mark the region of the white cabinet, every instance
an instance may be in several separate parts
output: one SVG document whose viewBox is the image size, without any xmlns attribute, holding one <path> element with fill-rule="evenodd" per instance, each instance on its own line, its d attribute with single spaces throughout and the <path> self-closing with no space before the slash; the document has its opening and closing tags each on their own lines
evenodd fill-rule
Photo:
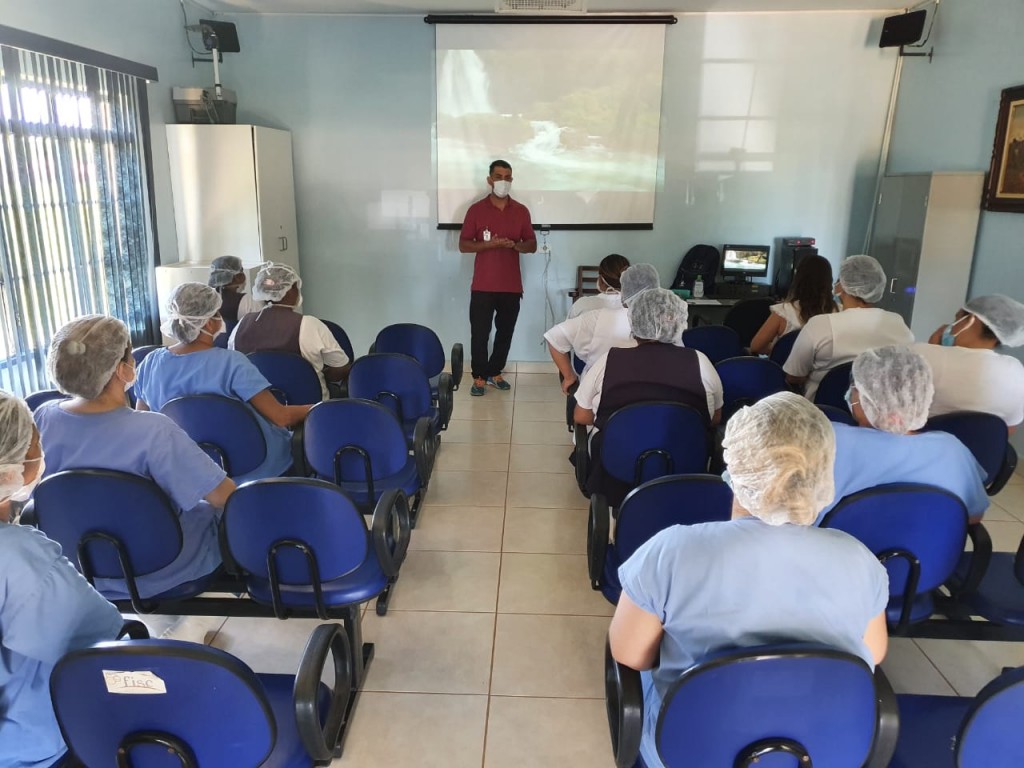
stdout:
<svg viewBox="0 0 1024 768">
<path fill-rule="evenodd" d="M 889 279 L 886 294 L 878 306 L 901 314 L 919 341 L 925 340 L 941 324 L 950 322 L 966 298 L 977 232 L 984 173 L 891 174 L 883 179 L 877 206 L 869 251 L 882 265 Z"/>
</svg>

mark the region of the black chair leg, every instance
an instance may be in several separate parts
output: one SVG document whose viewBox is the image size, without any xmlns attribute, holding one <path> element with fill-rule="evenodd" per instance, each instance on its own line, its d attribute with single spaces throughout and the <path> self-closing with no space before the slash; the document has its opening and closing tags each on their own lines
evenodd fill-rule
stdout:
<svg viewBox="0 0 1024 768">
<path fill-rule="evenodd" d="M 352 657 L 352 689 L 340 734 L 335 749 L 335 757 L 341 756 L 359 698 L 364 685 L 366 674 L 374 655 L 374 645 L 370 643 L 363 643 L 361 625 L 361 606 L 357 604 L 346 608 L 343 621 Z"/>
</svg>

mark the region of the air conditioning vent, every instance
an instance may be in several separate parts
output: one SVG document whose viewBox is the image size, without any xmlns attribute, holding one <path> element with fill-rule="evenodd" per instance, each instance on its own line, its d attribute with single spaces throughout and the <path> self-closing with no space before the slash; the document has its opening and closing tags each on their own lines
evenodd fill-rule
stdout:
<svg viewBox="0 0 1024 768">
<path fill-rule="evenodd" d="M 497 0 L 495 9 L 497 13 L 586 13 L 586 0 Z"/>
</svg>

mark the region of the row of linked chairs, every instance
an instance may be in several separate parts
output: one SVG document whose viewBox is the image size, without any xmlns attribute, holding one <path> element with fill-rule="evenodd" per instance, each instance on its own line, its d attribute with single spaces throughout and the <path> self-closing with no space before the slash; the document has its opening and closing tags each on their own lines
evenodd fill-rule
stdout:
<svg viewBox="0 0 1024 768">
<path fill-rule="evenodd" d="M 451 415 L 450 398 L 457 376 L 424 366 L 408 347 L 403 353 L 376 351 L 353 362 L 348 397 L 322 401 L 318 377 L 303 359 L 274 353 L 251 355 L 283 403 L 316 403 L 296 436 L 289 476 L 244 483 L 230 496 L 218 526 L 223 566 L 212 574 L 152 596 L 139 589 L 140 579 L 170 565 L 182 555 L 184 540 L 177 509 L 164 492 L 149 479 L 110 470 L 86 469 L 58 472 L 41 482 L 33 495 L 33 514 L 39 527 L 58 543 L 92 584 L 118 579 L 124 587 L 103 592 L 123 613 L 316 619 L 327 622 L 313 631 L 296 676 L 258 675 L 229 654 L 205 646 L 169 640 L 130 640 L 104 644 L 68 655 L 56 668 L 52 685 L 56 711 L 73 756 L 87 766 L 118 765 L 246 765 L 305 766 L 327 763 L 340 755 L 374 650 L 362 640 L 361 606 L 374 600 L 378 616 L 386 614 L 430 477 L 440 437 Z M 241 476 L 263 463 L 267 448 L 252 411 L 237 401 L 211 394 L 172 399 L 163 409 L 231 476 Z M 126 698 L 111 686 L 157 686 L 167 695 Z M 298 361 L 313 376 L 304 401 L 297 384 Z M 333 685 L 320 684 L 331 657 Z M 110 682 L 110 670 L 128 670 L 125 680 Z M 391 350 L 386 328 L 374 347 Z M 54 395 L 42 393 L 28 399 L 32 408 Z M 225 727 L 221 713 L 231 711 L 233 721 Z"/>
</svg>

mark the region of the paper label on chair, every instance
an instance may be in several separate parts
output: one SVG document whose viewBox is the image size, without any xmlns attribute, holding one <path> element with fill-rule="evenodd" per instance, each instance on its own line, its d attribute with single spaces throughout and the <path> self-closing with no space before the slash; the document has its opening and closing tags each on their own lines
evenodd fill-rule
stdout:
<svg viewBox="0 0 1024 768">
<path fill-rule="evenodd" d="M 153 673 L 148 671 L 117 671 L 103 670 L 107 692 L 115 694 L 166 694 L 166 686 L 164 680 Z"/>
</svg>

